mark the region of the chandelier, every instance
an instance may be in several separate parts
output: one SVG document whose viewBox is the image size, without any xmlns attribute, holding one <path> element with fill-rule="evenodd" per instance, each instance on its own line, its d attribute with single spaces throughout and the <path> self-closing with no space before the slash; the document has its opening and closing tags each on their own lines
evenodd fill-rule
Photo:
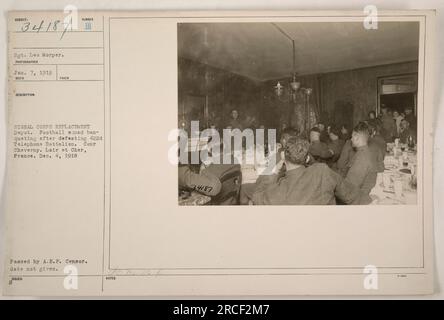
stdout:
<svg viewBox="0 0 444 320">
<path fill-rule="evenodd" d="M 292 98 L 293 102 L 296 103 L 297 96 L 298 92 L 302 93 L 303 97 L 304 104 L 302 108 L 304 116 L 304 129 L 308 135 L 312 122 L 311 115 L 312 111 L 310 107 L 310 97 L 313 93 L 313 89 L 308 87 L 301 87 L 301 82 L 297 81 L 296 74 L 296 51 L 295 40 L 289 35 L 280 27 L 277 24 L 273 23 L 271 24 L 287 38 L 291 41 L 292 45 L 292 77 L 289 81 L 288 93 Z M 281 84 L 282 80 L 280 80 L 274 87 L 275 92 L 278 97 L 282 96 L 285 90 L 285 85 Z M 291 121 L 291 113 L 289 116 Z"/>
<path fill-rule="evenodd" d="M 308 96 L 312 94 L 312 88 L 301 88 L 301 84 L 296 78 L 297 73 L 296 72 L 296 51 L 295 40 L 288 35 L 284 30 L 274 23 L 271 24 L 274 26 L 285 36 L 292 42 L 292 78 L 289 84 L 289 92 L 293 97 L 294 101 L 296 98 L 296 92 L 301 91 Z M 281 96 L 284 92 L 285 87 L 279 80 L 274 88 L 274 89 L 277 96 Z"/>
</svg>

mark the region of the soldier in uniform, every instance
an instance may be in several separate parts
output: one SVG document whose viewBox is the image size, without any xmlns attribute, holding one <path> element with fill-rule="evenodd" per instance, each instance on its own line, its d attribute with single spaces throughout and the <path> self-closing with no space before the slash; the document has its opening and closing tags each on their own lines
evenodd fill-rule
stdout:
<svg viewBox="0 0 444 320">
<path fill-rule="evenodd" d="M 236 129 L 243 130 L 243 126 L 240 120 L 239 119 L 239 112 L 235 109 L 234 108 L 231 112 L 231 118 L 228 123 L 227 122 L 226 128 L 231 128 L 232 130 Z"/>
<path fill-rule="evenodd" d="M 179 187 L 185 189 L 189 189 L 194 190 L 205 195 L 213 197 L 217 195 L 221 190 L 222 185 L 218 177 L 205 169 L 202 170 L 198 173 L 192 170 L 191 166 L 185 165 L 179 165 Z"/>
<path fill-rule="evenodd" d="M 384 172 L 384 159 L 386 152 L 386 143 L 384 139 L 381 135 L 378 126 L 369 125 L 369 130 L 368 149 L 372 158 L 375 167 L 377 172 Z M 344 177 L 348 174 L 347 173 L 351 166 L 352 161 L 356 154 L 357 149 L 353 147 L 352 140 L 347 140 L 343 147 L 341 154 L 336 164 L 335 170 Z"/>
<path fill-rule="evenodd" d="M 393 141 L 393 137 L 396 131 L 396 127 L 395 122 L 392 115 L 389 112 L 389 111 L 385 105 L 381 105 L 381 113 L 379 119 L 382 125 L 382 132 L 381 132 L 383 137 L 386 142 L 390 142 Z"/>
<path fill-rule="evenodd" d="M 405 111 L 405 121 L 406 119 L 410 126 L 410 128 L 414 131 L 418 130 L 417 129 L 417 119 L 413 112 L 412 108 L 410 107 L 406 107 L 404 113 Z"/>
<path fill-rule="evenodd" d="M 400 134 L 399 136 L 401 143 L 408 143 L 409 137 L 411 137 L 415 143 L 416 139 L 416 132 L 410 127 L 410 123 L 405 119 L 403 119 L 400 126 Z"/>
<path fill-rule="evenodd" d="M 336 204 L 336 197 L 342 202 L 348 204 L 367 204 L 371 202 L 370 197 L 363 195 L 356 186 L 345 180 L 338 174 L 330 169 L 326 164 L 316 163 L 308 167 L 305 166 L 309 152 L 309 142 L 299 137 L 291 137 L 287 143 L 285 150 L 285 160 L 278 163 L 274 169 L 275 174 L 260 176 L 257 181 L 255 190 L 252 196 L 252 202 L 256 205 L 332 205 Z M 285 174 L 281 179 L 277 173 L 280 169 L 284 162 L 287 169 Z"/>
<path fill-rule="evenodd" d="M 193 190 L 211 197 L 218 195 L 222 188 L 222 184 L 217 175 L 210 171 L 207 166 L 200 157 L 200 151 L 186 151 L 187 160 L 179 163 L 178 174 L 178 179 L 179 189 L 184 190 Z M 193 159 L 199 159 L 198 163 L 193 163 Z"/>
<path fill-rule="evenodd" d="M 329 150 L 333 151 L 333 155 L 329 162 L 329 167 L 335 166 L 341 154 L 345 141 L 341 139 L 340 138 L 340 132 L 338 128 L 334 126 L 332 126 L 329 132 L 329 136 L 330 140 L 327 146 Z"/>
<path fill-rule="evenodd" d="M 277 146 L 278 150 L 276 157 L 276 161 L 278 164 L 281 160 L 283 161 L 285 157 L 285 150 L 288 142 L 290 138 L 298 136 L 298 131 L 292 127 L 287 127 L 281 132 L 280 141 Z M 240 205 L 247 205 L 251 202 L 252 196 L 256 189 L 256 183 L 246 183 L 241 186 L 240 195 Z M 278 175 L 283 176 L 286 170 L 285 163 L 279 169 Z"/>
<path fill-rule="evenodd" d="M 387 148 L 387 144 L 384 139 L 380 133 L 380 127 L 377 123 L 369 122 L 370 136 L 368 143 L 369 148 L 374 157 L 377 172 L 384 172 L 384 160 L 386 153 Z"/>
<path fill-rule="evenodd" d="M 368 143 L 370 136 L 370 130 L 368 125 L 364 122 L 360 122 L 354 127 L 352 134 L 351 143 L 354 150 L 355 151 L 350 160 L 346 165 L 344 172 L 345 176 L 345 180 L 353 184 L 360 189 L 363 193 L 368 195 L 376 183 L 377 171 L 377 167 L 375 161 L 375 156 L 369 148 Z"/>
</svg>

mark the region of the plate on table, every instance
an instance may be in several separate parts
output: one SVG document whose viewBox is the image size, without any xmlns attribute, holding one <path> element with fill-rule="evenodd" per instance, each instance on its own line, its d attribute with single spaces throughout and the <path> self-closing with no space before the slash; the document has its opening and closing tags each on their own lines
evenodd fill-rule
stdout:
<svg viewBox="0 0 444 320">
<path fill-rule="evenodd" d="M 399 167 L 396 165 L 392 164 L 388 164 L 384 166 L 386 170 L 395 170 Z"/>
</svg>

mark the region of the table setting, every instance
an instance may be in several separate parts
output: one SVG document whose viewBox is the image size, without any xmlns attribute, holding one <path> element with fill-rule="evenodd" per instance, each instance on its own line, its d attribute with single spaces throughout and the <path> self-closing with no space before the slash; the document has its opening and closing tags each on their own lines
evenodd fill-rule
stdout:
<svg viewBox="0 0 444 320">
<path fill-rule="evenodd" d="M 387 154 L 384 159 L 384 165 L 385 169 L 383 173 L 378 173 L 376 184 L 370 193 L 373 200 L 372 204 L 390 205 L 390 204 L 413 205 L 417 204 L 417 155 L 415 146 L 409 146 L 406 144 L 401 144 L 396 139 L 394 143 L 387 144 Z"/>
</svg>

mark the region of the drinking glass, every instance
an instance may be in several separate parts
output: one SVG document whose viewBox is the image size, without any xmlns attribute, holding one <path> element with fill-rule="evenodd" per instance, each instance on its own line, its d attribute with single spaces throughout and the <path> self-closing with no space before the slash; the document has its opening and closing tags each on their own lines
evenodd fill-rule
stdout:
<svg viewBox="0 0 444 320">
<path fill-rule="evenodd" d="M 403 180 L 399 178 L 396 178 L 394 181 L 394 190 L 396 198 L 401 198 L 403 193 Z"/>
<path fill-rule="evenodd" d="M 389 189 L 391 184 L 391 177 L 389 173 L 383 173 L 383 184 L 385 189 Z"/>
</svg>

